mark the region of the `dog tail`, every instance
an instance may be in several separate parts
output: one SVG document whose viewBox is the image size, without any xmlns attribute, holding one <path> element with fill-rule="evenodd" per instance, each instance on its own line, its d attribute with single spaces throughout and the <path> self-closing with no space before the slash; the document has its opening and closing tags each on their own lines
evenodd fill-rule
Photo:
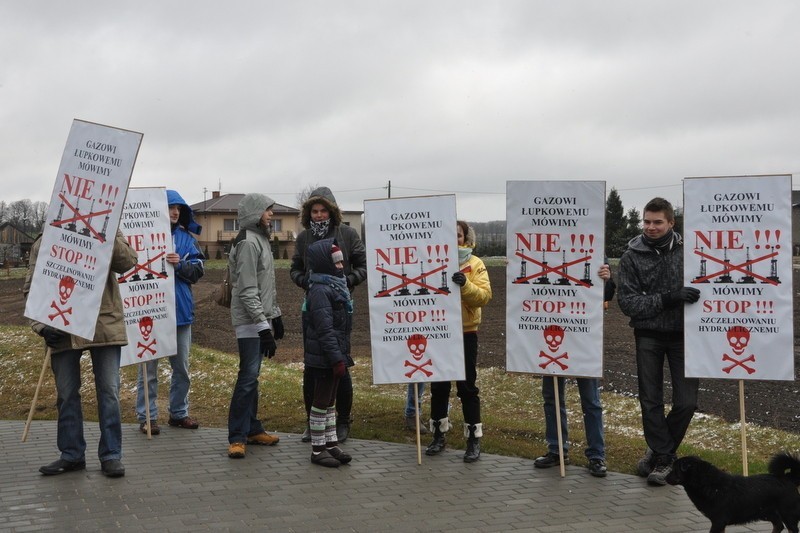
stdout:
<svg viewBox="0 0 800 533">
<path fill-rule="evenodd" d="M 795 455 L 786 452 L 782 452 L 773 456 L 769 463 L 768 469 L 769 473 L 777 477 L 785 477 L 791 481 L 796 486 L 800 486 L 800 459 Z"/>
</svg>

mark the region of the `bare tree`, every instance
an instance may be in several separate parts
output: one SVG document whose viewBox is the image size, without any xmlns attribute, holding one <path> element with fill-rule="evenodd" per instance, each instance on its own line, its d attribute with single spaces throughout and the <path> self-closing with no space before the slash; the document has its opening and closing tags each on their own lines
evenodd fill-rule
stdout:
<svg viewBox="0 0 800 533">
<path fill-rule="evenodd" d="M 46 222 L 46 217 L 48 209 L 48 203 L 39 201 L 33 203 L 32 230 L 36 233 L 41 232 Z"/>
<path fill-rule="evenodd" d="M 296 198 L 296 208 L 302 208 L 302 206 L 305 202 L 311 195 L 313 191 L 320 187 L 318 184 L 315 184 L 307 186 L 299 192 L 297 193 Z"/>
<path fill-rule="evenodd" d="M 7 220 L 22 231 L 27 231 L 31 223 L 33 211 L 33 207 L 32 200 L 27 199 L 12 202 L 9 207 L 9 211 Z"/>
</svg>

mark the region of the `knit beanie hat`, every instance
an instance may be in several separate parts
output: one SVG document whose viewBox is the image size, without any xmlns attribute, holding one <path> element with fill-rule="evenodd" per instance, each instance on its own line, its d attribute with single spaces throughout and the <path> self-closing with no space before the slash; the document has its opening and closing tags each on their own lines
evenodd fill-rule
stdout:
<svg viewBox="0 0 800 533">
<path fill-rule="evenodd" d="M 334 264 L 343 261 L 343 254 L 340 248 L 335 244 L 333 244 L 331 250 L 331 257 Z"/>
</svg>

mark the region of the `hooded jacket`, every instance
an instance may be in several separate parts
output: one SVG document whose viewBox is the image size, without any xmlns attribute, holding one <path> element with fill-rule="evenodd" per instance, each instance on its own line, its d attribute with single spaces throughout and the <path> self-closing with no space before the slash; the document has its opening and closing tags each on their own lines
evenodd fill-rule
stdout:
<svg viewBox="0 0 800 533">
<path fill-rule="evenodd" d="M 172 234 L 174 250 L 180 257 L 180 262 L 174 267 L 175 277 L 176 321 L 177 326 L 190 325 L 194 318 L 194 303 L 191 285 L 197 282 L 204 274 L 204 257 L 195 238 L 190 233 L 200 234 L 202 227 L 194 220 L 192 210 L 179 193 L 173 190 L 166 190 L 168 206 L 178 205 L 180 210 L 178 221 L 172 228 Z"/>
<path fill-rule="evenodd" d="M 352 312 L 348 309 L 349 297 L 343 283 L 338 291 L 332 284 L 316 281 L 312 278 L 306 297 L 303 315 L 304 362 L 307 367 L 330 368 L 340 361 L 344 361 L 347 365 L 350 351 L 350 335 L 352 328 Z M 334 239 L 323 239 L 315 242 L 309 246 L 307 253 L 308 268 L 316 274 L 335 276 L 337 270 L 331 257 L 331 249 Z"/>
<path fill-rule="evenodd" d="M 137 265 L 138 256 L 120 230 L 117 230 L 113 247 L 109 273 L 105 283 L 96 324 L 94 338 L 90 340 L 73 335 L 67 335 L 52 349 L 52 353 L 57 353 L 73 349 L 81 350 L 99 346 L 122 346 L 128 344 L 121 297 L 119 289 L 119 283 L 115 274 L 123 274 Z M 23 294 L 27 297 L 29 292 L 41 242 L 41 235 L 31 247 L 29 268 L 23 286 Z M 47 325 L 33 320 L 30 326 L 37 334 Z"/>
<path fill-rule="evenodd" d="M 238 205 L 238 219 L 241 230 L 229 255 L 228 264 L 230 269 L 232 290 L 231 315 L 233 326 L 258 324 L 281 315 L 277 302 L 273 257 L 268 228 L 259 223 L 263 213 L 276 202 L 270 198 L 257 192 L 245 195 Z"/>
<path fill-rule="evenodd" d="M 473 254 L 470 254 L 468 259 L 459 265 L 460 271 L 466 275 L 466 283 L 460 288 L 462 311 L 462 328 L 464 332 L 476 332 L 481 322 L 482 315 L 481 308 L 492 300 L 492 292 L 488 272 L 482 260 Z M 476 240 L 473 228 L 470 225 L 465 240 L 464 248 L 474 249 Z"/>
<path fill-rule="evenodd" d="M 617 277 L 617 298 L 621 311 L 631 319 L 629 323 L 639 334 L 644 330 L 659 332 L 683 332 L 683 305 L 664 307 L 661 294 L 680 289 L 683 285 L 683 241 L 679 234 L 675 232 L 672 247 L 663 253 L 646 244 L 642 235 L 638 235 L 629 241 L 628 247 L 621 257 Z"/>
<path fill-rule="evenodd" d="M 326 187 L 319 187 L 313 191 L 307 200 L 303 203 L 301 211 L 301 224 L 305 229 L 298 235 L 295 245 L 295 250 L 292 260 L 290 274 L 293 281 L 298 287 L 305 288 L 307 269 L 307 254 L 309 246 L 315 242 L 324 239 L 331 238 L 335 239 L 343 254 L 344 271 L 348 286 L 351 290 L 366 279 L 367 275 L 366 260 L 366 250 L 356 231 L 349 226 L 342 224 L 342 214 L 330 189 Z M 319 238 L 313 235 L 309 229 L 311 224 L 311 207 L 318 202 L 328 209 L 330 216 L 330 227 L 327 235 Z"/>
</svg>

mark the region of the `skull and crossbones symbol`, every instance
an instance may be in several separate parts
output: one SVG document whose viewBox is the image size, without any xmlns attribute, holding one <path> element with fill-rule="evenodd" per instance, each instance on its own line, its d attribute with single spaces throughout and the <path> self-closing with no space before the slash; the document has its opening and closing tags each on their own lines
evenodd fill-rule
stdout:
<svg viewBox="0 0 800 533">
<path fill-rule="evenodd" d="M 60 279 L 58 288 L 60 307 L 55 301 L 51 301 L 50 307 L 54 309 L 56 312 L 47 316 L 51 321 L 58 317 L 62 319 L 65 325 L 69 325 L 70 321 L 67 319 L 67 315 L 72 315 L 73 307 L 66 308 L 66 305 L 74 290 L 76 283 L 73 277 L 67 275 Z"/>
<path fill-rule="evenodd" d="M 569 359 L 569 354 L 565 352 L 557 356 L 555 354 L 559 349 L 564 339 L 565 333 L 564 329 L 560 326 L 556 325 L 548 325 L 543 331 L 543 337 L 549 349 L 555 355 L 550 355 L 541 350 L 539 354 L 540 358 L 546 359 L 546 361 L 538 365 L 543 369 L 553 363 L 557 365 L 563 370 L 567 369 L 568 365 L 559 361 L 562 359 Z"/>
<path fill-rule="evenodd" d="M 419 362 L 419 365 L 412 361 L 404 360 L 404 367 L 414 367 L 410 371 L 405 373 L 406 377 L 411 378 L 418 370 L 429 377 L 434 373 L 424 367 L 432 366 L 432 360 L 429 358 L 426 362 L 421 362 L 427 348 L 427 338 L 421 334 L 412 334 L 407 339 L 407 345 L 410 353 L 413 359 Z"/>
<path fill-rule="evenodd" d="M 149 316 L 144 316 L 139 320 L 138 326 L 143 339 L 148 342 L 153 330 L 153 319 Z M 145 352 L 149 352 L 153 355 L 156 355 L 156 351 L 153 347 L 158 343 L 155 337 L 151 341 L 146 344 L 141 342 L 137 342 L 137 347 L 142 349 L 138 354 L 139 359 L 140 358 L 144 357 Z"/>
<path fill-rule="evenodd" d="M 748 357 L 742 358 L 749 343 L 751 334 L 749 330 L 742 326 L 731 326 L 726 333 L 727 340 L 734 354 L 738 359 L 723 352 L 722 359 L 723 362 L 731 362 L 732 364 L 722 369 L 725 372 L 729 374 L 732 370 L 738 366 L 745 370 L 749 374 L 756 372 L 756 369 L 745 364 L 749 362 L 755 363 L 755 355 L 751 353 Z"/>
</svg>

